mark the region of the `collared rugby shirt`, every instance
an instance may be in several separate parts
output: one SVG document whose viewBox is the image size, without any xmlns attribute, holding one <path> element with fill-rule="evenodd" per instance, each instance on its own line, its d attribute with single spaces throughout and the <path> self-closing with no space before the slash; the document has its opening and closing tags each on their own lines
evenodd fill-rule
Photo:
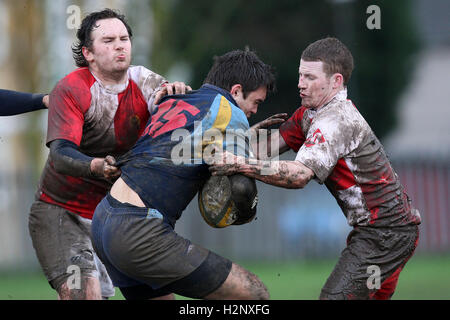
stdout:
<svg viewBox="0 0 450 320">
<path fill-rule="evenodd" d="M 86 68 L 77 69 L 58 82 L 50 97 L 51 104 L 49 110 L 48 121 L 47 144 L 56 139 L 63 139 L 68 140 L 76 144 L 81 152 L 91 157 L 103 157 L 110 155 L 117 157 L 123 154 L 133 146 L 142 133 L 154 107 L 153 102 L 156 92 L 166 81 L 163 77 L 141 66 L 131 66 L 128 71 L 128 81 L 122 85 L 105 86 Z M 96 179 L 68 176 L 57 173 L 49 157 L 42 174 L 37 196 L 40 200 L 60 206 L 70 211 L 90 219 L 97 205 L 110 189 L 111 183 L 104 179 Z"/>
</svg>

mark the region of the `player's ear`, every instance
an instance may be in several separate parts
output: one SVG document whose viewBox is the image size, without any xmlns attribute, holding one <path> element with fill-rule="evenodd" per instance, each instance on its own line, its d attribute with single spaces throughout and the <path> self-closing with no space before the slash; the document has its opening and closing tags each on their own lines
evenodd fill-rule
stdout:
<svg viewBox="0 0 450 320">
<path fill-rule="evenodd" d="M 236 97 L 241 91 L 242 93 L 242 85 L 240 84 L 236 84 L 231 87 L 230 92 L 233 97 Z"/>
<path fill-rule="evenodd" d="M 87 62 L 92 62 L 93 60 L 93 55 L 90 49 L 86 47 L 83 46 L 82 49 L 82 53 Z"/>
<path fill-rule="evenodd" d="M 344 85 L 343 84 L 344 82 L 342 74 L 338 73 L 334 73 L 336 74 L 333 74 L 332 79 L 333 89 L 335 89 L 339 88 Z"/>
</svg>

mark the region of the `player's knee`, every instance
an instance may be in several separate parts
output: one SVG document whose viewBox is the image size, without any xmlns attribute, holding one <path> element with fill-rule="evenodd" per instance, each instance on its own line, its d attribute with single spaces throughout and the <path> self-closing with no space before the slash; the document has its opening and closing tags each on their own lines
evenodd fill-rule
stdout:
<svg viewBox="0 0 450 320">
<path fill-rule="evenodd" d="M 255 275 L 253 275 L 256 279 L 252 280 L 255 281 L 252 283 L 253 291 L 252 289 L 254 297 L 251 299 L 264 300 L 268 300 L 270 297 L 268 290 L 262 281 L 258 279 Z"/>
<path fill-rule="evenodd" d="M 98 279 L 94 277 L 89 277 L 81 276 L 79 283 L 74 283 L 69 280 L 71 279 L 57 279 L 60 281 L 53 281 L 52 285 L 56 290 L 58 294 L 58 298 L 61 300 L 102 300 L 101 289 L 100 284 Z"/>
<path fill-rule="evenodd" d="M 211 299 L 230 299 L 253 300 L 266 300 L 270 298 L 269 292 L 264 284 L 256 275 L 233 263 L 231 270 L 226 280 L 218 290 L 208 297 Z"/>
<path fill-rule="evenodd" d="M 270 297 L 269 293 L 266 287 L 262 281 L 254 274 L 240 267 L 239 268 L 239 272 L 241 273 L 240 280 L 238 276 L 238 281 L 242 281 L 243 287 L 243 291 L 249 295 L 244 299 L 257 300 L 268 300 Z"/>
</svg>

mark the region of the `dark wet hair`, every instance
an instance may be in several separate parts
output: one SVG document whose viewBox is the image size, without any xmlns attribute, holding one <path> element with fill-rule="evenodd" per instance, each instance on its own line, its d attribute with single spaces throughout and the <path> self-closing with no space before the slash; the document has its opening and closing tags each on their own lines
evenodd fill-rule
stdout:
<svg viewBox="0 0 450 320">
<path fill-rule="evenodd" d="M 208 83 L 229 91 L 233 85 L 238 84 L 242 85 L 244 98 L 246 98 L 249 93 L 263 86 L 267 87 L 267 93 L 271 93 L 275 91 L 275 78 L 272 67 L 262 62 L 255 52 L 248 49 L 243 50 L 234 50 L 223 55 L 214 57 L 214 63 L 203 83 Z"/>
<path fill-rule="evenodd" d="M 352 54 L 344 44 L 336 38 L 328 37 L 317 41 L 316 41 L 309 45 L 302 53 L 301 59 L 305 61 L 322 61 L 324 72 L 329 76 L 336 73 L 342 74 L 344 82 L 344 85 L 347 85 L 352 73 L 354 65 Z"/>
<path fill-rule="evenodd" d="M 80 67 L 85 67 L 89 65 L 85 58 L 82 52 L 82 48 L 85 47 L 91 49 L 93 41 L 91 38 L 91 34 L 98 20 L 116 18 L 120 20 L 125 26 L 128 32 L 129 38 L 132 39 L 132 32 L 131 28 L 126 21 L 125 16 L 116 11 L 108 8 L 101 11 L 93 12 L 84 18 L 79 29 L 78 28 L 76 36 L 78 40 L 72 47 L 73 57 L 77 66 Z"/>
</svg>

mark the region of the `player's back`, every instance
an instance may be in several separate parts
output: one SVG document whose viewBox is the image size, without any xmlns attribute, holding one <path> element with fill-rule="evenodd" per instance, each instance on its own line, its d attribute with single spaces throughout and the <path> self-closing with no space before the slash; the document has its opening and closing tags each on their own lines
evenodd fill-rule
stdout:
<svg viewBox="0 0 450 320">
<path fill-rule="evenodd" d="M 211 85 L 203 85 L 199 90 L 183 95 L 176 95 L 165 97 L 160 103 L 139 140 L 133 148 L 118 161 L 122 171 L 122 178 L 131 188 L 137 192 L 146 206 L 157 209 L 173 224 L 179 217 L 209 175 L 208 167 L 203 160 L 203 154 L 209 142 L 204 137 L 213 131 L 215 135 L 213 140 L 229 151 L 230 144 L 234 152 L 248 153 L 248 149 L 244 135 L 249 126 L 247 119 L 243 111 L 237 107 L 235 102 L 231 95 L 226 91 Z M 244 143 L 240 144 L 236 139 L 227 139 L 224 134 L 240 135 Z"/>
</svg>

